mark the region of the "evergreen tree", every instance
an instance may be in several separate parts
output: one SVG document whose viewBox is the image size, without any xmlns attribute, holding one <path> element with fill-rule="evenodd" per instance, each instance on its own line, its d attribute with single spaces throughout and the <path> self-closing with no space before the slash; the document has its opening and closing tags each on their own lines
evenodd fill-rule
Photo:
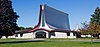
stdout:
<svg viewBox="0 0 100 47">
<path fill-rule="evenodd" d="M 92 16 L 90 23 L 95 23 L 100 25 L 100 10 L 98 6 L 95 10 L 94 14 L 90 15 Z"/>
<path fill-rule="evenodd" d="M 12 7 L 12 3 L 11 0 L 0 0 L 0 37 L 5 36 L 10 36 L 14 34 L 16 29 L 17 31 L 19 28 L 16 23 L 18 18 L 20 17 L 16 14 L 16 11 L 15 13 Z"/>
</svg>

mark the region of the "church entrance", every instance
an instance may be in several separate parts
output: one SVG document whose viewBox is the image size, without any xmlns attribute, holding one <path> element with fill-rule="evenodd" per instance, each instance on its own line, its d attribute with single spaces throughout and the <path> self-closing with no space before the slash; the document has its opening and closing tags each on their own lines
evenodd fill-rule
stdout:
<svg viewBox="0 0 100 47">
<path fill-rule="evenodd" d="M 37 35 L 34 37 L 39 38 L 46 38 L 46 32 L 40 31 L 38 33 L 37 31 L 35 35 Z"/>
</svg>

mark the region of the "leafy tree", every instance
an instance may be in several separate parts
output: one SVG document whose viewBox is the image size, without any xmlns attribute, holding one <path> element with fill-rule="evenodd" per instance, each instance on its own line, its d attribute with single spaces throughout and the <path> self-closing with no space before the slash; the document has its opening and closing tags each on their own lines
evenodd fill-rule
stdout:
<svg viewBox="0 0 100 47">
<path fill-rule="evenodd" d="M 89 24 L 86 22 L 81 23 L 82 25 L 81 30 L 80 28 L 81 34 L 85 35 L 89 34 L 88 27 L 89 29 Z"/>
<path fill-rule="evenodd" d="M 12 7 L 12 2 L 9 0 L 0 0 L 0 37 L 5 36 L 10 36 L 14 34 L 16 29 L 17 31 L 19 28 L 16 23 L 18 18 L 20 17 L 16 14 L 16 11 L 15 13 Z"/>
<path fill-rule="evenodd" d="M 25 27 L 27 28 L 23 27 L 19 27 L 21 31 L 22 30 L 33 29 L 32 27 Z"/>
<path fill-rule="evenodd" d="M 25 29 L 34 29 L 32 27 L 28 27 Z"/>
<path fill-rule="evenodd" d="M 21 31 L 22 30 L 25 30 L 27 28 L 23 27 L 19 27 Z"/>
<path fill-rule="evenodd" d="M 82 34 L 87 35 L 91 35 L 91 43 L 93 43 L 93 37 L 94 35 L 100 33 L 98 32 L 100 29 L 100 25 L 96 24 L 97 23 L 88 24 L 85 22 L 81 24 L 84 26 L 80 29 L 80 30 Z M 99 30 L 98 31 L 98 29 L 99 29 Z M 99 38 L 99 37 L 98 36 L 98 38 Z"/>
<path fill-rule="evenodd" d="M 99 40 L 100 29 L 100 25 L 97 24 L 97 23 L 93 23 L 89 25 L 89 29 L 88 29 L 90 33 L 90 34 L 96 36 Z"/>
</svg>

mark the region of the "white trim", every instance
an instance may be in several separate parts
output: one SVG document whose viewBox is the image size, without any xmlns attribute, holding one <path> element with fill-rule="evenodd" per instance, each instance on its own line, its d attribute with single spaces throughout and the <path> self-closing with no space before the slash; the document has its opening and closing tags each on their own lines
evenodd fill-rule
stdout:
<svg viewBox="0 0 100 47">
<path fill-rule="evenodd" d="M 42 7 L 41 18 L 40 26 L 37 28 L 42 28 L 49 30 L 54 30 L 50 28 L 49 28 L 46 22 L 45 17 L 45 16 L 44 12 L 45 14 L 44 9 L 44 5 L 42 5 Z M 45 26 L 43 28 L 42 24 L 42 21 L 44 15 L 44 22 Z"/>
</svg>

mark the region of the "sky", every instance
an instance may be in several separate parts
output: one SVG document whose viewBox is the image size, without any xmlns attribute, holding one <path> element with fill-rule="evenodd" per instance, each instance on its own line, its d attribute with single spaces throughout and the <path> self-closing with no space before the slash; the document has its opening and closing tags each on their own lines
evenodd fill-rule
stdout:
<svg viewBox="0 0 100 47">
<path fill-rule="evenodd" d="M 89 22 L 92 14 L 93 14 L 96 8 L 96 7 L 100 7 L 100 1 L 98 0 L 12 0 L 12 3 L 14 10 L 17 14 L 18 16 L 19 14 L 20 18 L 18 18 L 17 24 L 19 25 L 17 26 L 30 27 L 34 27 L 36 24 L 37 26 L 39 13 L 40 5 L 41 4 L 47 4 L 47 5 L 56 9 L 64 12 L 69 14 L 69 21 L 71 30 L 75 29 L 77 26 L 81 26 L 81 23 L 86 21 Z"/>
</svg>

